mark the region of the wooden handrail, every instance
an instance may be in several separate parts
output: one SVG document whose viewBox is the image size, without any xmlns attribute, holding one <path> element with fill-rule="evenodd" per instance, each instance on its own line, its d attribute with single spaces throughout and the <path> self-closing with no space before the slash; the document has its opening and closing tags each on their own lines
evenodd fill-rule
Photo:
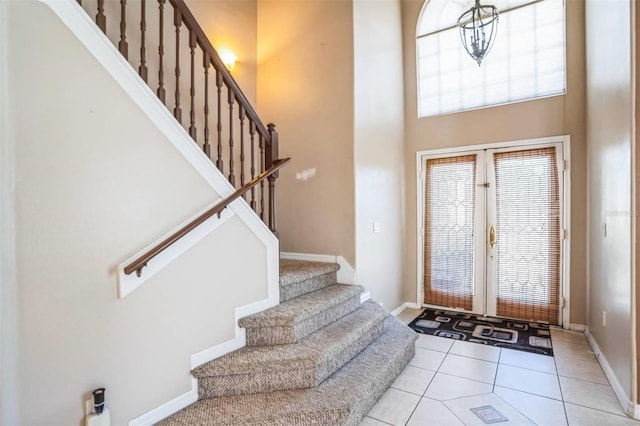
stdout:
<svg viewBox="0 0 640 426">
<path fill-rule="evenodd" d="M 214 67 L 222 76 L 229 89 L 233 91 L 235 98 L 243 107 L 250 118 L 255 124 L 259 133 L 264 137 L 267 142 L 270 142 L 270 134 L 265 126 L 231 74 L 223 63 L 218 54 L 201 27 L 183 0 L 168 0 L 180 13 L 183 21 L 189 30 L 193 32 L 197 39 L 197 43 L 208 55 Z"/>
<path fill-rule="evenodd" d="M 199 216 L 138 258 L 124 268 L 124 272 L 128 275 L 135 272 L 139 278 L 143 269 L 148 262 L 188 233 L 214 215 L 219 214 L 232 202 L 275 173 L 283 166 L 290 161 L 290 157 L 283 159 L 279 159 L 274 161 L 272 166 L 237 190 L 232 194 Z"/>
</svg>

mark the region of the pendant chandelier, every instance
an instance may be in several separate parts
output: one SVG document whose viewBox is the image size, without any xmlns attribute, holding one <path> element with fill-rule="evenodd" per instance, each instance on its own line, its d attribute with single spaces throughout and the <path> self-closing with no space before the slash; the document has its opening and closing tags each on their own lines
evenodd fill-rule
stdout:
<svg viewBox="0 0 640 426">
<path fill-rule="evenodd" d="M 467 52 L 480 66 L 483 59 L 489 52 L 494 42 L 497 33 L 498 19 L 498 11 L 496 7 L 492 5 L 480 5 L 480 0 L 475 0 L 475 6 L 463 13 L 459 18 L 457 24 L 459 28 L 462 42 L 464 47 Z"/>
</svg>

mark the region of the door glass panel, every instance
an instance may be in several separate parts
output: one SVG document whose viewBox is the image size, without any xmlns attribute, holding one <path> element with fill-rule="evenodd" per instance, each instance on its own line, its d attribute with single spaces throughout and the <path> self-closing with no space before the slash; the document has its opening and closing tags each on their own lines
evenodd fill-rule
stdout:
<svg viewBox="0 0 640 426">
<path fill-rule="evenodd" d="M 558 325 L 560 272 L 560 204 L 558 175 L 555 147 L 498 153 L 494 153 L 496 214 L 496 315 L 528 320 L 543 321 Z"/>
<path fill-rule="evenodd" d="M 424 303 L 442 306 L 472 310 L 474 274 L 474 231 L 476 154 L 455 157 L 431 159 L 426 160 L 425 204 L 424 273 Z"/>
</svg>

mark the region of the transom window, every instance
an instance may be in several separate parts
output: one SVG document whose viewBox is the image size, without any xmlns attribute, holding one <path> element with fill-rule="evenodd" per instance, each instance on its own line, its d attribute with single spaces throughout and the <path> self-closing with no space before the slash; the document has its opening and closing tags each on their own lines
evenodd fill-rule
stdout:
<svg viewBox="0 0 640 426">
<path fill-rule="evenodd" d="M 485 0 L 481 4 L 493 4 L 499 9 L 499 21 L 496 39 L 493 47 L 480 66 L 467 54 L 462 45 L 457 24 L 458 17 L 473 5 L 474 0 L 427 0 L 418 21 L 417 32 L 418 108 L 420 117 L 449 113 L 566 93 L 565 38 L 565 15 L 564 0 Z"/>
</svg>

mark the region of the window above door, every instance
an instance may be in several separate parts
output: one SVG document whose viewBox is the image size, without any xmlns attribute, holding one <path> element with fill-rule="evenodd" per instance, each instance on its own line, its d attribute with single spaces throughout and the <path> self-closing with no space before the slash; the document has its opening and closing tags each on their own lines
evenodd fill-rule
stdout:
<svg viewBox="0 0 640 426">
<path fill-rule="evenodd" d="M 456 112 L 562 94 L 566 93 L 566 69 L 565 6 L 563 0 L 486 0 L 481 4 L 494 4 L 500 12 L 495 44 L 480 66 L 469 56 L 462 45 L 456 24 L 459 16 L 474 3 L 470 0 L 427 0 L 418 20 L 417 31 L 418 107 L 419 117 L 423 117 Z"/>
</svg>

